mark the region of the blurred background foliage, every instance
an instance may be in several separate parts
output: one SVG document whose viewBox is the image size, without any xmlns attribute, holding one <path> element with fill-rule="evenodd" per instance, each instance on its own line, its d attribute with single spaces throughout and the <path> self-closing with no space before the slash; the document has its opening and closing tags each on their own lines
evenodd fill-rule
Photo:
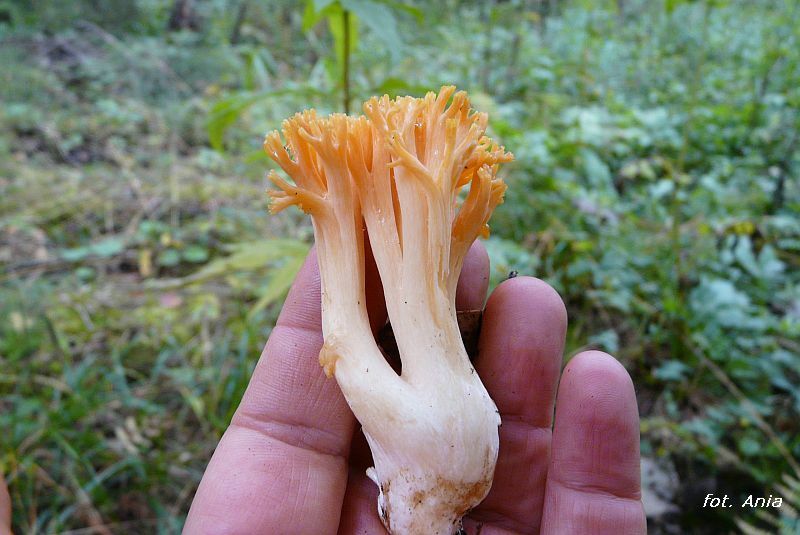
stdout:
<svg viewBox="0 0 800 535">
<path fill-rule="evenodd" d="M 591 346 L 614 353 L 633 375 L 640 403 L 646 504 L 652 533 L 797 533 L 800 502 L 800 244 L 800 6 L 793 0 L 510 0 L 506 1 L 274 0 L 0 0 L 0 378 L 0 469 L 10 482 L 17 533 L 171 533 L 179 530 L 204 467 L 235 409 L 285 294 L 313 239 L 308 221 L 295 212 L 268 217 L 261 137 L 284 117 L 312 105 L 322 112 L 356 110 L 363 98 L 379 93 L 419 95 L 450 82 L 471 92 L 475 106 L 490 113 L 492 133 L 518 157 L 507 170 L 508 200 L 496 213 L 488 243 L 495 285 L 513 270 L 547 279 L 564 297 L 571 319 L 566 357 Z M 713 492 L 739 501 L 748 495 L 785 497 L 781 510 L 702 510 L 703 496 Z"/>
</svg>

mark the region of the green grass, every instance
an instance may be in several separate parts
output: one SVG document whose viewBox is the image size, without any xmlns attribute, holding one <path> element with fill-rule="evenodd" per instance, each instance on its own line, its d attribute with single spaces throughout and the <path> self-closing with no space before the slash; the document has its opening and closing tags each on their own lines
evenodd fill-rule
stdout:
<svg viewBox="0 0 800 535">
<path fill-rule="evenodd" d="M 324 26 L 303 30 L 301 9 L 291 2 L 251 5 L 237 46 L 226 42 L 235 11 L 223 0 L 202 6 L 205 23 L 199 32 L 164 33 L 169 2 L 138 2 L 129 19 L 104 19 L 80 1 L 63 14 L 55 1 L 0 28 L 0 339 L 0 468 L 10 483 L 16 533 L 49 533 L 104 525 L 114 533 L 178 532 L 213 447 L 226 427 L 278 313 L 284 291 L 312 239 L 310 224 L 298 214 L 267 215 L 264 173 L 270 165 L 260 151 L 261 136 L 283 118 L 308 106 L 329 112 L 341 108 L 341 69 Z M 675 466 L 681 496 L 699 492 L 699 481 L 720 493 L 769 495 L 795 467 L 800 451 L 800 209 L 800 59 L 798 9 L 792 1 L 567 3 L 540 13 L 528 2 L 503 2 L 484 8 L 452 1 L 415 15 L 392 9 L 402 43 L 392 56 L 385 39 L 362 24 L 351 60 L 352 101 L 380 92 L 417 94 L 450 82 L 470 91 L 477 107 L 490 112 L 492 133 L 518 156 L 507 172 L 508 198 L 492 221 L 493 284 L 513 269 L 544 278 L 563 294 L 571 317 L 567 355 L 592 346 L 615 353 L 634 376 L 640 401 L 644 454 Z M 735 527 L 732 515 L 703 512 L 675 497 L 682 513 L 664 522 L 691 533 L 718 533 Z"/>
</svg>

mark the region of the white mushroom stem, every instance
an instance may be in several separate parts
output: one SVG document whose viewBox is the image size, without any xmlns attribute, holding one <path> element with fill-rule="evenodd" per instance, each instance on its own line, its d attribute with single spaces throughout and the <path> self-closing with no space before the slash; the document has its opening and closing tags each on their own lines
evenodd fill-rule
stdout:
<svg viewBox="0 0 800 535">
<path fill-rule="evenodd" d="M 271 192 L 274 212 L 295 204 L 312 216 L 321 274 L 324 345 L 319 357 L 327 375 L 334 375 L 363 430 L 372 451 L 375 466 L 367 472 L 379 487 L 378 514 L 392 534 L 453 534 L 465 513 L 482 501 L 490 489 L 498 452 L 499 414 L 466 355 L 456 320 L 455 291 L 464 257 L 475 238 L 488 232 L 487 221 L 502 198 L 506 186 L 496 175 L 499 164 L 513 157 L 484 136 L 486 115 L 472 112 L 466 95 L 446 86 L 438 94 L 430 93 L 424 98 L 373 98 L 364 105 L 365 117 L 330 116 L 322 119 L 310 110 L 283 122 L 283 138 L 276 131 L 266 137 L 265 150 L 295 180 L 293 186 L 274 173 L 269 176 L 280 190 Z M 364 289 L 363 217 L 383 284 L 387 308 L 402 362 L 401 376 L 387 364 L 370 331 Z M 460 201 L 458 192 L 469 183 L 469 193 Z"/>
</svg>

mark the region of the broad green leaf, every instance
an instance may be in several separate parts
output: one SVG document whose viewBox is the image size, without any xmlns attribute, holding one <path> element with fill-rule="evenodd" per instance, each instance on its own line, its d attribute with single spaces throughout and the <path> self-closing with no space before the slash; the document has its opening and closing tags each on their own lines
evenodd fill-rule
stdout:
<svg viewBox="0 0 800 535">
<path fill-rule="evenodd" d="M 152 280 L 147 283 L 148 288 L 172 288 L 201 283 L 214 278 L 237 272 L 258 271 L 268 269 L 271 263 L 283 259 L 305 258 L 309 249 L 309 245 L 302 241 L 290 239 L 269 239 L 249 242 L 243 242 L 229 245 L 225 248 L 232 253 L 228 256 L 212 261 L 196 272 L 184 278 L 168 280 Z"/>
<path fill-rule="evenodd" d="M 312 0 L 313 5 L 315 10 L 319 11 L 323 10 L 332 4 L 333 4 L 337 1 L 335 0 Z"/>
<path fill-rule="evenodd" d="M 271 271 L 269 282 L 259 291 L 259 298 L 248 314 L 249 319 L 256 314 L 279 299 L 286 294 L 300 269 L 305 259 L 304 255 L 297 256 L 288 258 L 283 266 Z"/>
<path fill-rule="evenodd" d="M 88 281 L 94 278 L 96 274 L 96 270 L 94 268 L 87 266 L 80 266 L 74 272 L 77 278 L 83 281 Z"/>
<path fill-rule="evenodd" d="M 208 248 L 197 245 L 190 245 L 181 252 L 181 256 L 187 261 L 193 263 L 202 263 L 206 261 L 209 257 L 209 253 Z"/>
<path fill-rule="evenodd" d="M 609 168 L 596 152 L 588 148 L 584 148 L 580 152 L 583 164 L 584 172 L 590 185 L 597 188 L 608 188 L 611 184 L 612 177 Z"/>
<path fill-rule="evenodd" d="M 65 260 L 72 262 L 74 262 L 82 260 L 90 255 L 91 251 L 90 247 L 79 247 L 77 248 L 66 249 L 61 252 L 61 257 Z"/>
<path fill-rule="evenodd" d="M 88 257 L 92 257 L 109 258 L 122 252 L 125 248 L 125 243 L 122 238 L 116 237 L 110 237 L 95 243 L 77 248 L 67 249 L 61 251 L 61 257 L 65 260 L 73 262 L 82 260 Z"/>
<path fill-rule="evenodd" d="M 273 95 L 272 91 L 253 94 L 249 93 L 239 93 L 216 102 L 212 107 L 209 114 L 209 119 L 207 123 L 207 128 L 210 145 L 216 150 L 223 151 L 223 136 L 228 127 L 235 123 L 243 112 L 252 105 Z"/>
<path fill-rule="evenodd" d="M 653 376 L 664 381 L 679 381 L 685 378 L 688 373 L 691 372 L 691 368 L 681 361 L 675 360 L 668 360 L 653 371 Z"/>
<path fill-rule="evenodd" d="M 316 0 L 307 0 L 303 14 L 302 25 L 302 31 L 307 32 L 319 23 L 323 19 L 330 16 L 335 13 L 341 11 L 341 7 L 338 1 L 332 0 L 324 0 L 319 2 Z"/>
<path fill-rule="evenodd" d="M 307 97 L 324 95 L 319 89 L 309 86 L 298 86 L 279 90 L 258 92 L 259 93 L 246 92 L 238 93 L 219 100 L 212 106 L 207 124 L 207 131 L 212 148 L 219 151 L 223 151 L 223 139 L 225 131 L 238 120 L 242 113 L 251 106 L 260 102 L 264 102 L 272 98 L 277 98 L 290 95 L 303 95 Z"/>
<path fill-rule="evenodd" d="M 359 20 L 374 33 L 376 37 L 382 41 L 395 60 L 401 52 L 403 44 L 397 29 L 397 21 L 391 9 L 387 6 L 372 0 L 342 0 L 341 3 L 343 7 L 358 17 Z"/>
<path fill-rule="evenodd" d="M 205 279 L 237 271 L 250 271 L 264 268 L 271 262 L 282 258 L 289 257 L 305 256 L 308 250 L 308 245 L 302 241 L 287 239 L 274 239 L 236 244 L 232 247 L 234 252 L 229 256 L 212 262 L 193 275 L 193 279 Z"/>
<path fill-rule="evenodd" d="M 244 54 L 245 58 L 246 66 L 244 70 L 244 87 L 249 90 L 256 90 L 260 91 L 265 90 L 270 86 L 270 77 L 268 68 L 262 55 L 262 51 L 254 49 L 249 51 Z M 266 57 L 269 57 L 267 52 Z"/>
<path fill-rule="evenodd" d="M 615 355 L 619 349 L 619 334 L 613 329 L 608 329 L 593 335 L 589 338 L 589 343 L 597 346 L 603 350 Z"/>
<path fill-rule="evenodd" d="M 187 387 L 183 386 L 179 386 L 178 389 L 187 405 L 191 408 L 197 418 L 201 421 L 205 421 L 205 403 L 203 399 Z"/>
<path fill-rule="evenodd" d="M 168 249 L 161 252 L 158 256 L 157 264 L 166 267 L 172 267 L 178 265 L 180 261 L 180 254 L 177 250 L 173 249 Z"/>
<path fill-rule="evenodd" d="M 404 79 L 396 77 L 389 77 L 381 81 L 380 85 L 375 86 L 372 90 L 372 93 L 377 94 L 387 94 L 392 97 L 400 95 L 410 95 L 421 96 L 431 89 L 425 86 L 417 85 L 409 82 Z"/>
<path fill-rule="evenodd" d="M 103 258 L 107 258 L 118 254 L 124 250 L 125 246 L 124 241 L 120 238 L 116 237 L 112 237 L 103 240 L 92 245 L 91 248 L 92 253 Z"/>
<path fill-rule="evenodd" d="M 756 455 L 764 446 L 764 442 L 757 440 L 751 436 L 746 436 L 739 440 L 738 447 L 740 452 L 744 455 L 750 457 Z"/>
<path fill-rule="evenodd" d="M 665 0 L 665 5 L 664 3 L 666 13 L 670 14 L 678 7 L 683 4 L 687 3 L 687 0 Z"/>
<path fill-rule="evenodd" d="M 388 0 L 376 0 L 379 2 L 387 6 L 396 11 L 402 11 L 414 17 L 417 23 L 422 23 L 425 19 L 425 15 L 423 10 L 417 7 L 400 1 Z"/>
<path fill-rule="evenodd" d="M 235 243 L 231 244 L 225 244 L 224 249 L 234 254 L 247 252 L 256 249 L 260 250 L 263 254 L 271 259 L 277 259 L 284 255 L 288 255 L 292 256 L 300 254 L 305 255 L 309 248 L 308 244 L 299 240 L 284 238 L 273 238 L 269 239 Z"/>
<path fill-rule="evenodd" d="M 321 17 L 315 8 L 313 0 L 307 0 L 305 6 L 303 14 L 302 23 L 302 28 L 303 32 L 307 32 L 313 28 L 321 19 Z"/>
</svg>

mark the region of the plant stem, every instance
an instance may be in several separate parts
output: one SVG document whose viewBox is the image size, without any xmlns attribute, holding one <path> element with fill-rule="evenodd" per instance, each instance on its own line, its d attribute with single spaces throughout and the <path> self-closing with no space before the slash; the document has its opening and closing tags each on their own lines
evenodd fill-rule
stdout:
<svg viewBox="0 0 800 535">
<path fill-rule="evenodd" d="M 346 9 L 342 11 L 343 21 L 344 44 L 343 59 L 343 105 L 345 114 L 350 112 L 350 82 L 349 78 L 350 62 L 350 12 Z"/>
<path fill-rule="evenodd" d="M 492 11 L 494 6 L 494 0 L 489 0 L 482 3 L 482 17 L 486 30 L 485 37 L 486 41 L 483 51 L 483 67 L 480 74 L 481 80 L 481 86 L 484 92 L 489 92 L 490 68 L 492 64 L 491 60 L 492 48 L 493 24 L 493 15 Z"/>
<path fill-rule="evenodd" d="M 242 0 L 239 4 L 236 17 L 234 22 L 229 41 L 232 46 L 238 44 L 241 36 L 241 29 L 245 21 L 249 4 L 249 0 Z"/>
</svg>

